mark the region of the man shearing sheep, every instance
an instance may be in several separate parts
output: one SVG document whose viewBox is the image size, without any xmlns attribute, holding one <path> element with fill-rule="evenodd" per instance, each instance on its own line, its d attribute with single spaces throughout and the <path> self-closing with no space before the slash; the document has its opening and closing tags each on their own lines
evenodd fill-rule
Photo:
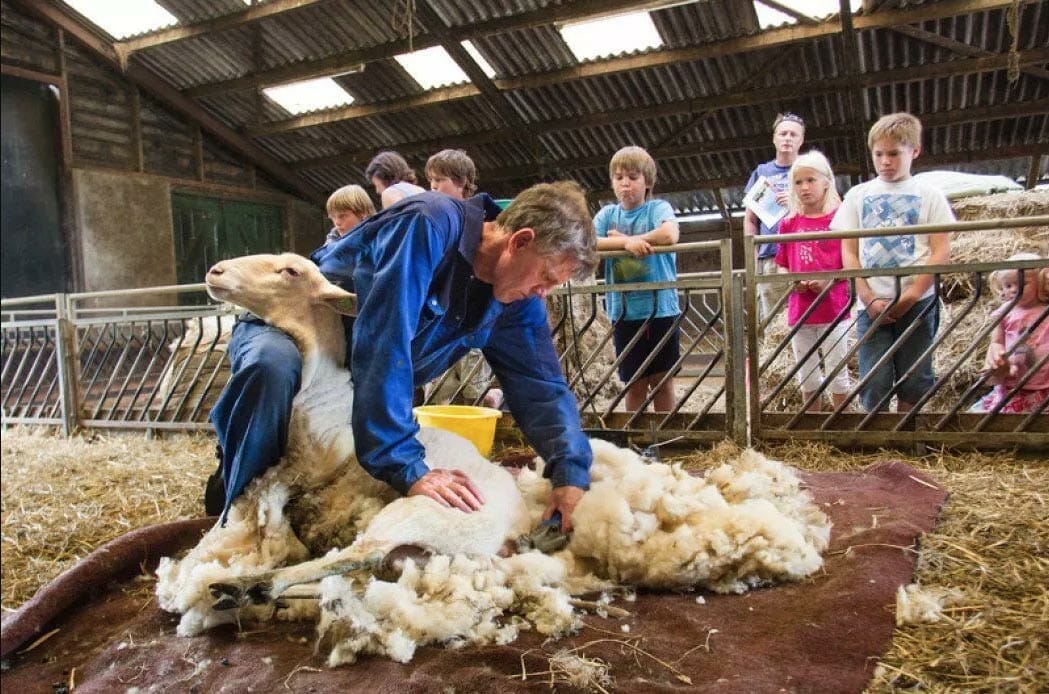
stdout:
<svg viewBox="0 0 1049 694">
<path fill-rule="evenodd" d="M 590 445 L 580 426 L 576 401 L 565 381 L 551 337 L 543 299 L 550 290 L 570 279 L 591 275 L 597 262 L 595 235 L 582 191 L 573 183 L 540 184 L 522 192 L 504 212 L 484 193 L 461 202 L 432 191 L 412 196 L 358 225 L 352 233 L 311 256 L 329 279 L 358 295 L 358 316 L 348 328 L 348 358 L 354 386 L 353 430 L 358 461 L 369 473 L 406 495 L 424 495 L 468 513 L 485 503 L 474 484 L 461 472 L 428 468 L 412 414 L 412 389 L 440 375 L 472 348 L 480 348 L 502 384 L 509 409 L 524 434 L 545 462 L 553 488 L 544 519 L 560 511 L 563 533 L 571 529 L 571 513 L 589 485 Z M 285 450 L 292 399 L 298 390 L 302 359 L 289 336 L 251 316 L 237 322 L 228 348 L 233 374 L 210 415 L 222 449 L 223 515 L 249 482 L 277 462 Z"/>
</svg>

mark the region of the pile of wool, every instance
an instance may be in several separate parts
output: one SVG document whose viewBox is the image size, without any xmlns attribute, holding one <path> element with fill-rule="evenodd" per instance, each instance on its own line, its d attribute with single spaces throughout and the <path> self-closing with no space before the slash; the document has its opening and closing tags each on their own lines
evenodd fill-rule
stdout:
<svg viewBox="0 0 1049 694">
<path fill-rule="evenodd" d="M 438 644 L 453 648 L 468 645 L 505 644 L 514 641 L 521 630 L 534 629 L 545 635 L 557 637 L 579 628 L 579 622 L 570 603 L 570 595 L 563 589 L 564 567 L 558 560 L 535 551 L 507 558 L 434 555 L 422 566 L 408 560 L 398 580 L 391 582 L 359 573 L 349 576 L 330 576 L 321 582 L 319 635 L 318 646 L 330 645 L 328 663 L 331 667 L 355 662 L 360 653 L 379 655 L 404 663 L 411 661 L 418 646 Z"/>
<path fill-rule="evenodd" d="M 580 571 L 616 583 L 665 588 L 700 586 L 719 592 L 740 592 L 776 581 L 799 580 L 819 569 L 829 540 L 830 522 L 803 489 L 793 470 L 750 449 L 713 470 L 705 478 L 692 476 L 679 466 L 644 461 L 637 453 L 594 439 L 591 488 L 573 512 L 574 534 L 561 557 L 573 575 L 568 582 L 575 591 Z M 547 495 L 550 483 L 540 477 L 541 470 L 524 470 L 517 481 L 531 507 Z"/>
<path fill-rule="evenodd" d="M 898 586 L 896 600 L 896 626 L 902 626 L 906 624 L 931 623 L 939 622 L 943 617 L 944 608 L 959 603 L 964 597 L 963 592 L 957 589 L 937 586 L 923 586 L 919 584 L 911 584 L 904 586 Z"/>
<path fill-rule="evenodd" d="M 272 467 L 266 474 L 252 482 L 247 493 L 231 507 L 226 526 L 215 525 L 181 561 L 165 556 L 158 563 L 156 592 L 161 609 L 182 615 L 176 632 L 181 636 L 193 636 L 219 624 L 250 618 L 266 619 L 272 611 L 272 607 L 249 607 L 251 614 L 211 610 L 213 599 L 207 587 L 212 583 L 225 581 L 233 576 L 251 574 L 277 566 L 304 561 L 309 557 L 308 551 L 296 536 L 283 509 L 287 505 L 290 492 L 288 486 L 276 480 L 280 469 Z"/>
</svg>

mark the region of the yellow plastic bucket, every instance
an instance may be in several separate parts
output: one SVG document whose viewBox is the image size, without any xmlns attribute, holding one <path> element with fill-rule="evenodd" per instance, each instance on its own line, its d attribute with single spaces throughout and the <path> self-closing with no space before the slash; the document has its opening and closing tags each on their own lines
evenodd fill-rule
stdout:
<svg viewBox="0 0 1049 694">
<path fill-rule="evenodd" d="M 492 408 L 456 405 L 429 405 L 416 407 L 413 410 L 420 426 L 439 428 L 455 433 L 471 441 L 482 456 L 489 457 L 493 447 L 496 424 L 503 412 Z"/>
</svg>

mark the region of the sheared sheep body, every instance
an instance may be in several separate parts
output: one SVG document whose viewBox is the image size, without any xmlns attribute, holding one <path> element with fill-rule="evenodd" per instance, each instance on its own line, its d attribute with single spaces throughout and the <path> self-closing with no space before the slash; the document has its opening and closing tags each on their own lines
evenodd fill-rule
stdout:
<svg viewBox="0 0 1049 694">
<path fill-rule="evenodd" d="M 179 633 L 193 633 L 236 616 L 269 616 L 271 601 L 295 585 L 319 581 L 320 638 L 331 647 L 329 663 L 352 662 L 359 653 L 383 654 L 405 663 L 422 644 L 506 643 L 527 627 L 556 637 L 578 625 L 569 601 L 570 592 L 605 588 L 615 584 L 656 587 L 702 586 L 722 592 L 740 592 L 772 581 L 801 579 L 819 568 L 830 525 L 787 466 L 749 451 L 700 478 L 676 466 L 645 462 L 635 453 L 595 439 L 592 487 L 572 513 L 575 532 L 567 549 L 551 557 L 534 552 L 508 557 L 497 556 L 505 541 L 537 524 L 550 495 L 550 482 L 541 476 L 542 460 L 513 479 L 507 471 L 482 458 L 465 439 L 436 429 L 420 431 L 428 465 L 464 470 L 481 490 L 486 502 L 481 511 L 467 514 L 420 496 L 393 499 L 355 463 L 349 431 L 349 379 L 341 364 L 341 326 L 333 313 L 313 306 L 294 306 L 296 293 L 243 287 L 226 290 L 222 297 L 243 304 L 293 336 L 304 357 L 302 400 L 297 399 L 287 459 L 254 483 L 234 506 L 230 529 L 215 528 L 181 563 L 165 560 L 158 590 L 164 608 L 184 613 Z M 396 581 L 384 581 L 361 571 L 381 566 L 383 557 L 401 545 L 416 545 L 434 554 L 425 562 L 407 561 Z M 311 264 L 286 256 L 264 257 L 269 265 L 295 262 L 296 274 L 307 276 L 317 295 L 332 293 Z M 233 597 L 240 610 L 211 610 L 208 588 Z M 307 553 L 317 556 L 333 538 L 339 546 L 320 558 L 299 562 Z M 297 325 L 289 317 L 312 314 L 310 326 Z"/>
</svg>

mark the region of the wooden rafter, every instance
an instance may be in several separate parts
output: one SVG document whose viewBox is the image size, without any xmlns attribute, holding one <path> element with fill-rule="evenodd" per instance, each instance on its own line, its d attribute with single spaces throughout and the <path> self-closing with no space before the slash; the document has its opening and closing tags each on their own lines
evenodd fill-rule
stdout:
<svg viewBox="0 0 1049 694">
<path fill-rule="evenodd" d="M 483 100 L 498 113 L 504 124 L 516 130 L 519 136 L 527 136 L 535 143 L 539 143 L 532 129 L 517 112 L 504 93 L 500 92 L 493 82 L 461 44 L 451 36 L 451 32 L 430 5 L 429 0 L 418 0 L 415 5 L 417 17 L 427 32 L 435 36 L 439 41 L 441 46 L 481 92 Z"/>
<path fill-rule="evenodd" d="M 207 34 L 211 34 L 245 25 L 263 19 L 325 2 L 331 0 L 269 0 L 268 2 L 252 5 L 243 10 L 193 24 L 176 26 L 160 30 L 118 42 L 113 45 L 118 53 L 126 56 L 134 52 L 148 49 Z"/>
<path fill-rule="evenodd" d="M 937 113 L 922 114 L 922 123 L 927 128 L 963 124 L 1049 113 L 1049 98 L 1034 101 L 984 107 L 959 109 Z M 769 144 L 769 137 L 766 132 L 757 135 L 729 140 L 722 140 L 651 150 L 651 154 L 658 161 L 758 148 Z M 523 165 L 496 169 L 489 169 L 484 172 L 484 180 L 488 183 L 524 178 L 538 175 L 536 168 Z M 563 171 L 602 167 L 607 163 L 607 155 L 561 160 L 556 167 Z M 831 128 L 809 128 L 809 141 L 813 142 L 850 137 L 855 131 L 849 126 Z M 854 165 L 855 173 L 863 173 L 866 157 Z M 860 130 L 864 133 L 873 122 L 859 122 Z M 922 159 L 927 161 L 932 158 L 923 155 Z M 865 144 L 858 152 L 865 152 Z"/>
<path fill-rule="evenodd" d="M 866 132 L 861 124 L 867 113 L 866 104 L 862 103 L 865 95 L 858 82 L 860 50 L 858 43 L 849 0 L 839 0 L 839 15 L 842 31 L 839 43 L 841 58 L 849 84 L 845 97 L 847 118 L 849 123 L 853 124 L 852 140 L 858 153 L 865 153 Z M 870 163 L 864 156 L 861 161 L 861 176 L 868 178 Z"/>
<path fill-rule="evenodd" d="M 663 103 L 653 106 L 595 113 L 536 122 L 530 124 L 539 134 L 612 124 L 626 119 L 637 121 L 673 115 L 694 114 L 711 109 L 721 109 L 836 93 L 851 86 L 847 76 L 785 85 L 777 87 L 728 92 Z M 478 95 L 481 91 L 470 84 L 428 92 L 422 96 L 371 105 L 352 106 L 267 124 L 256 128 L 246 128 L 248 135 L 273 135 L 301 128 L 406 110 L 415 107 L 448 101 L 446 94 L 454 89 L 460 99 Z M 956 60 L 856 75 L 855 80 L 863 89 L 896 83 L 1007 69 L 1009 57 L 1005 54 L 987 57 Z M 369 156 L 352 149 L 329 157 L 313 158 L 292 164 L 298 168 L 319 168 Z M 474 141 L 487 142 L 514 136 L 512 131 L 494 131 L 468 136 L 464 135 L 448 139 L 457 143 L 449 146 L 465 146 Z M 1020 52 L 1019 61 L 1021 65 L 1049 62 L 1049 47 Z M 415 143 L 389 143 L 403 153 L 413 150 Z M 433 139 L 420 143 L 422 151 L 432 147 Z"/>
<path fill-rule="evenodd" d="M 185 91 L 187 95 L 195 98 L 252 88 L 256 88 L 339 73 L 363 63 L 386 59 L 411 50 L 420 50 L 440 44 L 438 37 L 425 34 L 369 47 L 349 50 L 327 57 L 230 79 L 199 85 Z M 456 42 L 475 39 L 485 36 L 560 22 L 566 22 L 606 13 L 634 9 L 638 4 L 629 0 L 578 0 L 570 4 L 546 7 L 528 12 L 496 18 L 449 30 L 447 38 Z"/>
<path fill-rule="evenodd" d="M 994 54 L 989 51 L 931 32 L 910 25 L 896 26 L 892 30 L 908 37 L 943 48 L 956 54 L 968 57 L 981 57 Z M 1049 79 L 1049 71 L 1037 65 L 1028 65 L 1021 68 L 1022 72 L 1044 79 Z"/>
<path fill-rule="evenodd" d="M 836 17 L 815 24 L 774 29 L 751 36 L 716 41 L 699 47 L 649 52 L 642 55 L 608 59 L 544 73 L 494 81 L 498 88 L 504 90 L 536 87 L 579 78 L 718 56 L 731 52 L 753 51 L 836 34 L 841 30 Z M 185 90 L 187 95 L 195 98 L 340 73 L 358 64 L 390 58 L 410 49 L 408 38 L 377 46 L 347 51 L 324 58 L 226 80 L 201 85 Z M 636 8 L 636 4 L 626 0 L 579 0 L 568 5 L 548 7 L 533 11 L 485 21 L 451 30 L 448 36 L 456 42 L 513 30 L 567 21 Z M 900 10 L 885 11 L 855 18 L 856 30 L 879 29 L 966 14 L 1000 9 L 1011 5 L 1013 0 L 943 0 Z M 438 45 L 436 36 L 415 36 L 410 48 L 420 49 Z"/>
<path fill-rule="evenodd" d="M 818 20 L 807 14 L 803 13 L 792 7 L 783 4 L 774 0 L 757 0 L 762 4 L 794 19 L 803 24 L 817 24 Z"/>
</svg>

